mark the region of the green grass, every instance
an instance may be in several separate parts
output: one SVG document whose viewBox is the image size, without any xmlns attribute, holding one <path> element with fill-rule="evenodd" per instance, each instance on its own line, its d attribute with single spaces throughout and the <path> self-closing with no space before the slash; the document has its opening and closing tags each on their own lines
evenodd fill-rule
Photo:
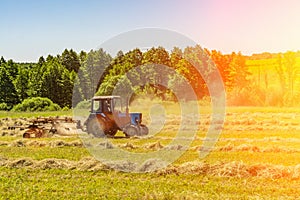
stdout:
<svg viewBox="0 0 300 200">
<path fill-rule="evenodd" d="M 274 180 L 258 178 L 249 178 L 245 179 L 235 178 L 225 178 L 197 175 L 179 175 L 173 174 L 162 176 L 158 174 L 143 174 L 123 173 L 111 171 L 89 172 L 85 172 L 73 170 L 60 170 L 56 169 L 44 170 L 14 169 L 9 169 L 1 167 L 0 170 L 0 188 L 1 194 L 0 199 L 276 199 L 280 198 L 285 199 L 294 199 L 298 198 L 300 194 L 298 181 L 280 179 Z"/>
<path fill-rule="evenodd" d="M 0 111 L 0 118 L 8 118 L 6 117 L 13 118 L 17 118 L 24 117 L 28 118 L 35 117 L 48 117 L 53 116 L 51 117 L 60 116 L 71 116 L 73 115 L 73 111 L 71 110 L 67 111 L 58 111 L 40 112 L 22 112 L 4 111 Z"/>
<path fill-rule="evenodd" d="M 90 155 L 86 148 L 76 147 L 52 147 L 54 148 L 48 147 L 12 147 L 0 146 L 0 150 L 1 154 L 0 155 L 7 158 L 16 158 L 29 157 L 36 160 L 40 160 L 48 158 L 66 159 L 71 160 L 77 161 L 85 157 L 90 156 Z"/>
</svg>

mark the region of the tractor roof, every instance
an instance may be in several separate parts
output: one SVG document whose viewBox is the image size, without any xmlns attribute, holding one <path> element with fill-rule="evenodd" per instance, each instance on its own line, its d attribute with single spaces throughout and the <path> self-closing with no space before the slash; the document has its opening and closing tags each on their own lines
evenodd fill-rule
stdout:
<svg viewBox="0 0 300 200">
<path fill-rule="evenodd" d="M 96 100 L 109 99 L 121 98 L 119 97 L 121 96 L 95 96 L 91 99 Z"/>
</svg>

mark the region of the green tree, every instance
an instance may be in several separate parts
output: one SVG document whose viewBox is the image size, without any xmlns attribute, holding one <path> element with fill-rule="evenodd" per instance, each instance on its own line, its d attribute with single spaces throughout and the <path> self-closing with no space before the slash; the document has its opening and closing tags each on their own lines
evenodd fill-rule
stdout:
<svg viewBox="0 0 300 200">
<path fill-rule="evenodd" d="M 87 90 L 82 90 L 85 99 L 88 99 L 92 97 L 95 93 L 99 87 L 99 81 L 103 75 L 104 71 L 109 65 L 112 59 L 110 55 L 105 52 L 101 47 L 100 49 L 96 51 L 92 50 L 88 53 L 86 60 L 82 68 L 82 76 L 80 76 L 80 82 L 82 86 L 82 88 L 87 88 Z"/>
<path fill-rule="evenodd" d="M 79 56 L 80 66 L 84 66 L 83 65 L 86 61 L 87 57 L 87 53 L 85 51 L 81 51 L 79 54 Z"/>
<path fill-rule="evenodd" d="M 223 55 L 220 51 L 212 50 L 210 53 L 211 58 L 218 69 L 225 85 L 227 87 L 226 83 L 227 85 L 228 83 L 228 87 L 230 87 L 231 83 L 229 80 L 230 64 L 231 60 L 229 55 Z"/>
<path fill-rule="evenodd" d="M 119 52 L 119 56 L 117 56 L 105 70 L 100 80 L 98 85 L 99 85 L 98 90 L 100 94 L 112 94 L 117 83 L 122 79 L 123 75 L 124 75 L 128 76 L 128 80 L 134 81 L 134 83 L 138 83 L 140 79 L 139 75 L 141 75 L 139 73 L 135 71 L 135 67 L 137 67 L 141 65 L 143 56 L 142 57 L 142 53 L 139 49 L 135 49 L 123 55 L 123 53 Z"/>
<path fill-rule="evenodd" d="M 70 71 L 75 71 L 77 73 L 81 65 L 80 62 L 80 60 L 76 52 L 71 49 L 72 50 L 69 50 L 65 49 L 60 59 L 63 66 Z"/>
<path fill-rule="evenodd" d="M 7 63 L 6 62 L 6 61 L 3 56 L 1 56 L 0 61 L 0 65 Z"/>
<path fill-rule="evenodd" d="M 297 104 L 297 102 L 300 97 L 300 67 L 296 62 L 296 54 L 295 52 L 287 51 L 286 53 L 282 54 L 281 53 L 277 55 L 277 62 L 276 69 L 278 76 L 281 88 L 282 98 L 283 96 L 282 103 L 285 105 L 291 106 Z"/>
<path fill-rule="evenodd" d="M 238 90 L 245 87 L 249 85 L 249 76 L 251 75 L 249 71 L 248 72 L 248 68 L 246 65 L 246 60 L 244 56 L 240 52 L 237 54 L 233 52 L 231 55 L 228 72 L 228 77 L 226 82 L 226 86 L 227 86 L 229 92 L 234 88 L 236 88 Z"/>
<path fill-rule="evenodd" d="M 27 93 L 29 97 L 40 97 L 42 94 L 42 86 L 44 74 L 45 73 L 47 69 L 46 66 L 46 61 L 42 58 L 44 57 L 40 57 L 39 61 L 37 65 L 33 65 L 31 69 L 29 70 L 28 77 L 29 75 L 28 88 Z"/>
<path fill-rule="evenodd" d="M 17 64 L 13 62 L 14 61 L 10 59 L 10 60 L 7 61 L 4 65 L 9 76 L 12 80 L 15 79 L 18 73 L 18 66 Z"/>
<path fill-rule="evenodd" d="M 19 100 L 12 80 L 8 71 L 6 68 L 1 65 L 0 68 L 0 103 L 5 103 L 8 107 L 9 109 L 13 107 L 15 104 L 19 103 Z"/>
<path fill-rule="evenodd" d="M 47 60 L 44 66 L 44 72 L 41 79 L 42 80 L 41 85 L 41 97 L 45 97 L 48 98 L 62 107 L 66 106 L 71 107 L 72 101 L 73 90 L 73 86 L 74 80 L 76 75 L 74 71 L 69 71 L 59 62 L 58 58 L 53 57 L 52 60 L 48 59 Z"/>
<path fill-rule="evenodd" d="M 41 56 L 38 61 L 38 65 L 41 66 L 46 62 L 43 56 Z"/>
<path fill-rule="evenodd" d="M 30 69 L 32 68 L 31 65 L 27 67 L 28 66 L 24 66 L 20 65 L 18 69 L 18 74 L 14 81 L 13 82 L 19 98 L 20 98 L 20 101 L 22 101 L 27 98 L 28 98 L 28 92 L 29 86 L 28 88 L 29 82 L 29 77 Z"/>
</svg>

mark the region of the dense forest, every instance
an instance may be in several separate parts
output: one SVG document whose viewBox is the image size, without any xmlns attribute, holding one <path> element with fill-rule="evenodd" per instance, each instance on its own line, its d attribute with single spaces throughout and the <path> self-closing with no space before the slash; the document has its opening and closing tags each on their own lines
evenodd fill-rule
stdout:
<svg viewBox="0 0 300 200">
<path fill-rule="evenodd" d="M 183 49 L 175 47 L 170 52 L 162 47 L 154 47 L 144 52 L 137 48 L 125 53 L 120 50 L 114 58 L 102 49 L 86 52 L 82 51 L 78 53 L 71 49 L 65 49 L 61 55 L 42 57 L 35 63 L 18 63 L 1 57 L 0 62 L 0 110 L 11 110 L 18 104 L 27 99 L 38 97 L 46 98 L 63 108 L 71 108 L 81 101 L 89 99 L 95 94 L 100 95 L 110 95 L 120 82 L 127 83 L 126 87 L 135 93 L 152 94 L 165 100 L 175 100 L 174 96 L 168 87 L 180 87 L 180 78 L 184 77 L 196 93 L 198 99 L 205 99 L 209 94 L 206 81 L 212 69 L 217 68 L 219 71 L 224 83 L 228 105 L 241 106 L 298 106 L 300 97 L 300 53 L 290 51 L 283 53 L 265 53 L 246 56 L 239 53 L 224 54 L 215 50 L 202 49 L 197 45 Z M 171 74 L 166 72 L 164 68 L 153 70 L 154 65 L 159 66 L 167 66 L 177 73 Z M 138 85 L 140 80 L 149 78 L 149 74 L 152 74 L 148 85 Z M 167 86 L 162 88 L 157 85 L 161 78 L 165 80 Z M 194 66 L 195 64 L 203 66 L 203 73 L 199 74 Z"/>
</svg>

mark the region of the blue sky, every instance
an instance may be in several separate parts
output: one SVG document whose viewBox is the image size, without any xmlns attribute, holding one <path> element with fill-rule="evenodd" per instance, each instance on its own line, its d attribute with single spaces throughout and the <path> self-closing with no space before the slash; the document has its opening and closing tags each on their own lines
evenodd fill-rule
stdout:
<svg viewBox="0 0 300 200">
<path fill-rule="evenodd" d="M 59 54 L 66 48 L 72 48 L 77 51 L 94 49 L 110 38 L 127 31 L 141 28 L 152 27 L 172 30 L 180 33 L 199 43 L 203 47 L 219 50 L 227 54 L 233 51 L 240 51 L 245 54 L 268 51 L 273 52 L 292 50 L 300 50 L 300 1 L 296 0 L 189 0 L 101 0 L 96 1 L 88 0 L 53 0 L 49 1 L 33 0 L 0 0 L 0 56 L 17 61 L 37 61 L 40 56 L 54 55 Z"/>
</svg>

